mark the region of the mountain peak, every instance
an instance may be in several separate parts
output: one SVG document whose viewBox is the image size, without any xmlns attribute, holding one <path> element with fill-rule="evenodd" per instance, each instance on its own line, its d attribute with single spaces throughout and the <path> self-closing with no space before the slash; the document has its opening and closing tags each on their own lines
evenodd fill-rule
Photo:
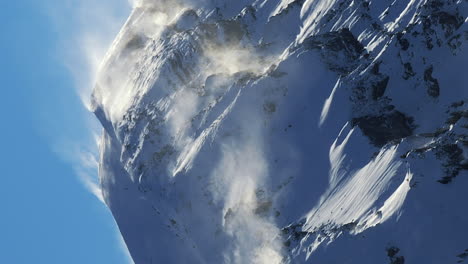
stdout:
<svg viewBox="0 0 468 264">
<path fill-rule="evenodd" d="M 116 220 L 135 263 L 454 263 L 466 260 L 468 214 L 461 209 L 467 201 L 468 127 L 467 77 L 463 71 L 467 67 L 468 1 L 406 0 L 382 1 L 333 0 L 151 1 L 138 2 L 108 53 L 93 93 L 93 110 L 104 127 L 101 143 L 100 178 L 104 197 Z"/>
</svg>

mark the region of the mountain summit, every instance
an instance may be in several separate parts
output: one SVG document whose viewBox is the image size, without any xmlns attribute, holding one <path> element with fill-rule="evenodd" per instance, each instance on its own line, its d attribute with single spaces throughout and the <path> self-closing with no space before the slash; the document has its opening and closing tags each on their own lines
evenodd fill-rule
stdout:
<svg viewBox="0 0 468 264">
<path fill-rule="evenodd" d="M 107 54 L 92 96 L 92 108 L 103 127 L 99 173 L 104 199 L 111 210 L 136 264 L 177 263 L 277 264 L 284 263 L 429 264 L 468 263 L 468 73 L 468 0 L 243 0 L 144 0 L 139 1 Z"/>
</svg>

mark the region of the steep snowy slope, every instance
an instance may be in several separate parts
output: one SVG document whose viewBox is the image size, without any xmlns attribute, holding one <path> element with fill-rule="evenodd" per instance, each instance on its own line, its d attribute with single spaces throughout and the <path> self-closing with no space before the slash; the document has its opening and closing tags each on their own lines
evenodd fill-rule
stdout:
<svg viewBox="0 0 468 264">
<path fill-rule="evenodd" d="M 468 77 L 466 73 L 468 66 L 468 0 L 176 0 L 145 0 L 138 3 L 109 51 L 92 96 L 93 109 L 104 128 L 101 144 L 100 176 L 103 193 L 136 263 L 411 263 L 468 263 L 468 173 Z"/>
</svg>

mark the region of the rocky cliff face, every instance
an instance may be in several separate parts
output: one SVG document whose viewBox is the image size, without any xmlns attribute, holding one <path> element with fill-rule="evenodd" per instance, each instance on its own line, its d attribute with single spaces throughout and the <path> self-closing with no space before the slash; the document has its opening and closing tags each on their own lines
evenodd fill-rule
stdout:
<svg viewBox="0 0 468 264">
<path fill-rule="evenodd" d="M 100 176 L 104 197 L 115 218 L 136 263 L 459 263 L 468 262 L 468 214 L 466 210 L 468 199 L 468 77 L 465 73 L 468 68 L 468 0 L 243 0 L 233 1 L 219 0 L 165 1 L 147 0 L 138 3 L 110 50 L 92 96 L 94 111 L 104 128 L 101 144 Z"/>
</svg>

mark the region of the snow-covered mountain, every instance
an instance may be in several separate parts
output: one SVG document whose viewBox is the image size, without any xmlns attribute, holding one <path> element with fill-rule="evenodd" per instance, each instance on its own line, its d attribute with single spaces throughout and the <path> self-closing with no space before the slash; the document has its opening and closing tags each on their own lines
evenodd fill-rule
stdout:
<svg viewBox="0 0 468 264">
<path fill-rule="evenodd" d="M 104 197 L 116 220 L 136 264 L 165 263 L 358 263 L 429 264 L 468 263 L 468 26 L 468 0 L 143 0 L 137 4 L 108 53 L 92 96 L 93 109 L 104 128 L 101 143 L 100 178 Z"/>
</svg>

